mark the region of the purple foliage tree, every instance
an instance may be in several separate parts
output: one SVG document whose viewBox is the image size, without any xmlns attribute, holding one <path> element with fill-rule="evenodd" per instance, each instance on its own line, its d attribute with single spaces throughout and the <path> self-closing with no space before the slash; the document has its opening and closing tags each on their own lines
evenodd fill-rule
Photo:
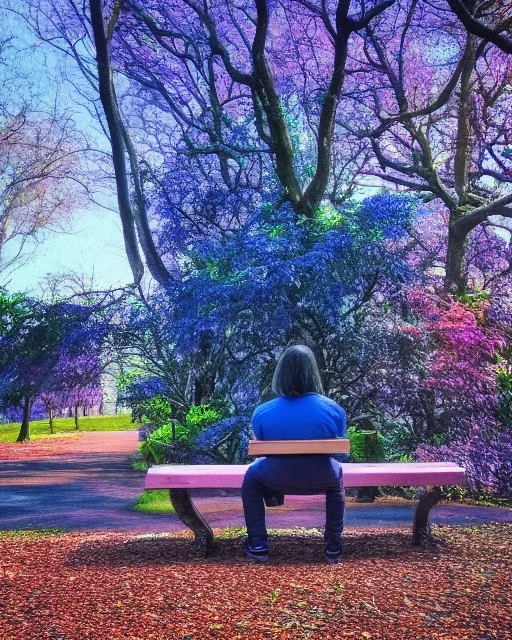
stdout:
<svg viewBox="0 0 512 640">
<path fill-rule="evenodd" d="M 54 432 L 54 418 L 59 409 L 63 406 L 62 394 L 55 392 L 50 391 L 41 394 L 39 398 L 44 405 L 48 416 L 50 433 L 53 434 Z"/>
<path fill-rule="evenodd" d="M 61 405 L 72 408 L 75 422 L 75 429 L 79 430 L 78 415 L 78 410 L 81 406 L 85 410 L 101 403 L 103 395 L 100 378 L 103 368 L 97 353 L 92 352 L 75 356 L 64 354 L 60 359 L 54 371 L 54 383 Z"/>
<path fill-rule="evenodd" d="M 512 125 L 509 115 L 512 105 L 509 87 L 512 70 L 512 58 L 466 30 L 455 15 L 451 16 L 440 3 L 427 3 L 412 0 L 392 6 L 383 19 L 368 26 L 355 58 L 348 85 L 353 105 L 341 115 L 345 127 L 357 140 L 363 138 L 370 142 L 372 153 L 363 173 L 403 189 L 413 190 L 429 201 L 433 200 L 446 209 L 447 242 L 444 263 L 446 289 L 462 294 L 467 288 L 467 269 L 466 250 L 469 236 L 479 225 L 497 221 L 494 216 L 512 217 L 512 198 L 509 187 L 512 177 L 509 153 Z M 512 15 L 503 11 L 503 29 Z M 454 0 L 453 7 L 463 4 Z"/>
</svg>

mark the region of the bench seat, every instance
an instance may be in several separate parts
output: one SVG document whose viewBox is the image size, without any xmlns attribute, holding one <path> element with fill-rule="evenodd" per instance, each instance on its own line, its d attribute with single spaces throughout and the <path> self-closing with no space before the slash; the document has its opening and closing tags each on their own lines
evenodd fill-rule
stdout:
<svg viewBox="0 0 512 640">
<path fill-rule="evenodd" d="M 441 499 L 441 485 L 466 486 L 465 470 L 456 464 L 447 462 L 411 463 L 387 463 L 342 463 L 344 487 L 395 486 L 426 487 L 416 507 L 413 525 L 413 544 L 417 545 L 433 541 L 428 519 L 431 508 Z M 181 521 L 194 532 L 195 540 L 206 557 L 214 550 L 214 537 L 211 527 L 197 509 L 191 497 L 190 489 L 240 489 L 247 469 L 249 465 L 158 465 L 150 468 L 147 472 L 145 482 L 145 489 L 168 489 L 172 505 Z"/>
<path fill-rule="evenodd" d="M 343 483 L 345 487 L 390 486 L 458 485 L 465 484 L 465 470 L 454 463 L 446 462 L 428 463 L 341 463 L 343 470 Z M 149 468 L 145 481 L 145 489 L 167 489 L 176 488 L 199 489 L 209 488 L 224 489 L 237 489 L 241 488 L 244 475 L 248 465 L 160 465 Z"/>
</svg>

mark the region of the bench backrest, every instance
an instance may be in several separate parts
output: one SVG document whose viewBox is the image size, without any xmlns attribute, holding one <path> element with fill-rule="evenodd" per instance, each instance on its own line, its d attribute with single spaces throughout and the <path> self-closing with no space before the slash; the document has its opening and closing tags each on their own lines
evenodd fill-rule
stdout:
<svg viewBox="0 0 512 640">
<path fill-rule="evenodd" d="M 350 444 L 349 439 L 343 438 L 336 439 L 296 440 L 250 440 L 248 452 L 250 456 L 282 455 L 315 454 L 325 454 L 350 453 Z"/>
</svg>

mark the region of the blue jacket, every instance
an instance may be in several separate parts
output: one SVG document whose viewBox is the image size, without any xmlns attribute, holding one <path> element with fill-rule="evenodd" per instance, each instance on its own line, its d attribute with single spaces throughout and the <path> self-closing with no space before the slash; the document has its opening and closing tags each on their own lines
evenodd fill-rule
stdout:
<svg viewBox="0 0 512 640">
<path fill-rule="evenodd" d="M 278 397 L 257 407 L 252 415 L 252 425 L 255 437 L 259 440 L 326 439 L 346 437 L 346 413 L 337 403 L 326 397 L 316 393 L 309 393 L 298 397 Z"/>
</svg>

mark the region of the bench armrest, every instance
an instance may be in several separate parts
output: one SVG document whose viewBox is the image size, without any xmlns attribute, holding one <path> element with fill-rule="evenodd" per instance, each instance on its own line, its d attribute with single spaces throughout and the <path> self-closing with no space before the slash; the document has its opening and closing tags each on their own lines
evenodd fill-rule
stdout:
<svg viewBox="0 0 512 640">
<path fill-rule="evenodd" d="M 270 455 L 288 455 L 311 454 L 327 454 L 350 453 L 350 443 L 348 438 L 338 438 L 336 439 L 296 440 L 250 440 L 249 443 L 248 455 L 256 457 Z"/>
</svg>

